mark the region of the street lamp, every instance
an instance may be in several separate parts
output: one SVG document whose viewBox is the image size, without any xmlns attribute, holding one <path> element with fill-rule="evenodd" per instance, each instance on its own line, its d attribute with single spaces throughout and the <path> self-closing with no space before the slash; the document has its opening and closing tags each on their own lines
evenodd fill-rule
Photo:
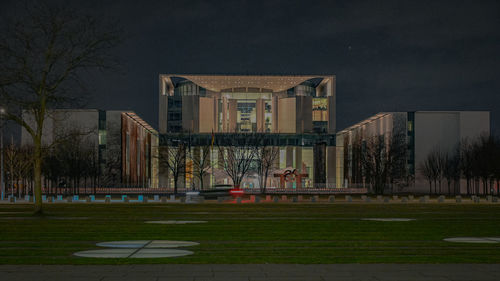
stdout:
<svg viewBox="0 0 500 281">
<path fill-rule="evenodd" d="M 6 111 L 4 107 L 0 107 L 0 181 L 1 195 L 0 200 L 4 200 L 5 189 L 4 180 L 4 168 L 3 164 L 4 160 L 3 157 L 4 153 L 3 146 L 3 134 L 4 116 L 6 112 Z"/>
</svg>

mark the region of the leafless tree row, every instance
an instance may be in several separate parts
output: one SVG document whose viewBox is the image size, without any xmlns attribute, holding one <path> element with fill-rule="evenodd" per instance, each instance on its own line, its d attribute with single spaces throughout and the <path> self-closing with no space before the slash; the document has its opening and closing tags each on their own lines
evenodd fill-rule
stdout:
<svg viewBox="0 0 500 281">
<path fill-rule="evenodd" d="M 78 194 L 81 187 L 94 187 L 98 186 L 102 178 L 99 163 L 97 147 L 93 142 L 88 141 L 85 137 L 76 134 L 68 137 L 52 146 L 43 148 L 42 157 L 43 168 L 42 171 L 42 179 L 45 192 L 51 194 L 61 194 L 65 193 Z M 12 143 L 4 149 L 4 171 L 6 178 L 6 182 L 7 190 L 18 196 L 22 196 L 28 194 L 33 194 L 34 180 L 34 164 L 32 155 L 34 150 L 33 145 L 27 145 L 19 146 Z"/>
<path fill-rule="evenodd" d="M 398 191 L 408 185 L 411 179 L 407 166 L 407 159 L 406 136 L 403 134 L 391 134 L 376 136 L 363 140 L 359 137 L 354 140 L 351 148 L 352 154 L 349 165 L 352 169 L 352 180 L 357 183 L 361 183 L 369 189 L 371 193 L 380 194 Z"/>
<path fill-rule="evenodd" d="M 63 142 L 60 142 L 46 149 L 43 158 L 42 174 L 44 179 L 46 189 L 48 193 L 63 193 L 80 194 L 80 187 L 92 187 L 94 188 L 100 184 L 100 179 L 101 173 L 99 165 L 99 158 L 98 149 L 95 143 L 89 140 L 87 137 L 76 132 L 67 136 Z"/>
<path fill-rule="evenodd" d="M 499 194 L 500 170 L 500 139 L 490 136 L 484 136 L 472 141 L 465 139 L 451 152 L 446 152 L 436 149 L 429 153 L 423 162 L 419 164 L 419 171 L 427 180 L 429 184 L 429 193 L 440 194 L 444 193 L 445 191 L 449 194 L 460 194 L 460 180 L 465 180 L 466 184 L 466 194 L 493 194 L 496 188 L 496 193 Z M 447 190 L 443 190 L 445 181 Z"/>
<path fill-rule="evenodd" d="M 26 194 L 32 190 L 33 184 L 33 162 L 31 156 L 33 152 L 33 146 L 25 146 L 19 147 L 12 143 L 4 148 L 4 171 L 6 188 L 6 192 L 17 196 L 21 196 Z"/>
<path fill-rule="evenodd" d="M 211 144 L 200 146 L 196 149 L 191 148 L 189 144 L 179 141 L 175 141 L 169 146 L 160 149 L 159 158 L 159 162 L 161 167 L 169 172 L 174 182 L 174 192 L 176 194 L 179 180 L 182 176 L 190 173 L 199 180 L 201 189 L 204 188 L 204 177 L 214 170 L 216 164 L 231 180 L 234 187 L 239 188 L 244 178 L 254 171 L 259 177 L 259 186 L 262 193 L 265 193 L 267 181 L 274 169 L 274 165 L 279 154 L 279 147 L 270 145 L 262 134 L 228 134 L 226 135 L 220 135 L 212 140 Z M 218 160 L 215 164 L 212 158 L 212 152 L 218 153 Z M 192 169 L 187 169 L 187 162 L 192 163 Z"/>
</svg>

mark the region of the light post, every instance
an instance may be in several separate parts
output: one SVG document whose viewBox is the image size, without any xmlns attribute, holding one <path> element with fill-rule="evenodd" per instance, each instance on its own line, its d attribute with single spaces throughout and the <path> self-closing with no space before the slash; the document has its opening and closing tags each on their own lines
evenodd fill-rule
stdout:
<svg viewBox="0 0 500 281">
<path fill-rule="evenodd" d="M 0 200 L 4 200 L 5 189 L 4 180 L 4 167 L 3 163 L 4 161 L 3 157 L 4 153 L 3 146 L 3 131 L 4 119 L 4 115 L 6 112 L 5 108 L 1 107 L 0 108 L 0 180 L 1 196 Z"/>
</svg>

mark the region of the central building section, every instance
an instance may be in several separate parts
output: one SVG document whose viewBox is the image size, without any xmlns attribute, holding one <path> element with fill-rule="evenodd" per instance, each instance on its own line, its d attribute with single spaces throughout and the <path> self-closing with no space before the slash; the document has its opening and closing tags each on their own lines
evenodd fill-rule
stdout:
<svg viewBox="0 0 500 281">
<path fill-rule="evenodd" d="M 333 185 L 335 181 L 335 76 L 297 75 L 211 75 L 161 74 L 160 79 L 159 113 L 160 145 L 167 146 L 173 141 L 187 141 L 192 146 L 201 146 L 213 137 L 222 138 L 230 134 L 257 133 L 270 140 L 272 144 L 280 147 L 280 156 L 273 171 L 279 174 L 280 170 L 293 169 L 309 176 L 304 178 L 301 187 L 316 187 Z M 212 185 L 228 181 L 221 176 L 215 176 L 212 170 L 210 181 Z M 241 187 L 251 188 L 255 185 L 251 173 Z M 183 184 L 187 187 L 196 186 L 196 180 L 188 178 Z M 279 187 L 279 178 L 272 178 L 269 187 Z M 164 185 L 171 186 L 172 182 L 168 178 L 168 172 L 164 172 Z M 293 188 L 295 184 L 286 184 Z"/>
</svg>

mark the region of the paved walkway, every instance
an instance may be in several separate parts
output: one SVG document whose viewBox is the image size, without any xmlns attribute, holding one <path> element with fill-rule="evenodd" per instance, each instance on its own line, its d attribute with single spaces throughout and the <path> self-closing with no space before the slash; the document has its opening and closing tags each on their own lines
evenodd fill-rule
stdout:
<svg viewBox="0 0 500 281">
<path fill-rule="evenodd" d="M 180 265 L 170 264 L 166 265 L 86 265 L 79 266 L 49 265 L 0 265 L 0 280 L 4 281 L 25 280 L 35 280 L 40 281 L 49 280 L 122 281 L 136 280 L 145 281 L 211 281 L 222 280 L 233 281 L 274 280 L 279 281 L 283 280 L 302 281 L 316 280 L 321 281 L 335 280 L 342 281 L 353 280 L 388 281 L 447 281 L 454 280 L 458 281 L 479 280 L 496 281 L 500 280 L 500 264 L 446 264 L 442 265 L 430 264 L 345 264 L 323 265 L 279 265 L 275 264 L 251 265 Z"/>
</svg>

